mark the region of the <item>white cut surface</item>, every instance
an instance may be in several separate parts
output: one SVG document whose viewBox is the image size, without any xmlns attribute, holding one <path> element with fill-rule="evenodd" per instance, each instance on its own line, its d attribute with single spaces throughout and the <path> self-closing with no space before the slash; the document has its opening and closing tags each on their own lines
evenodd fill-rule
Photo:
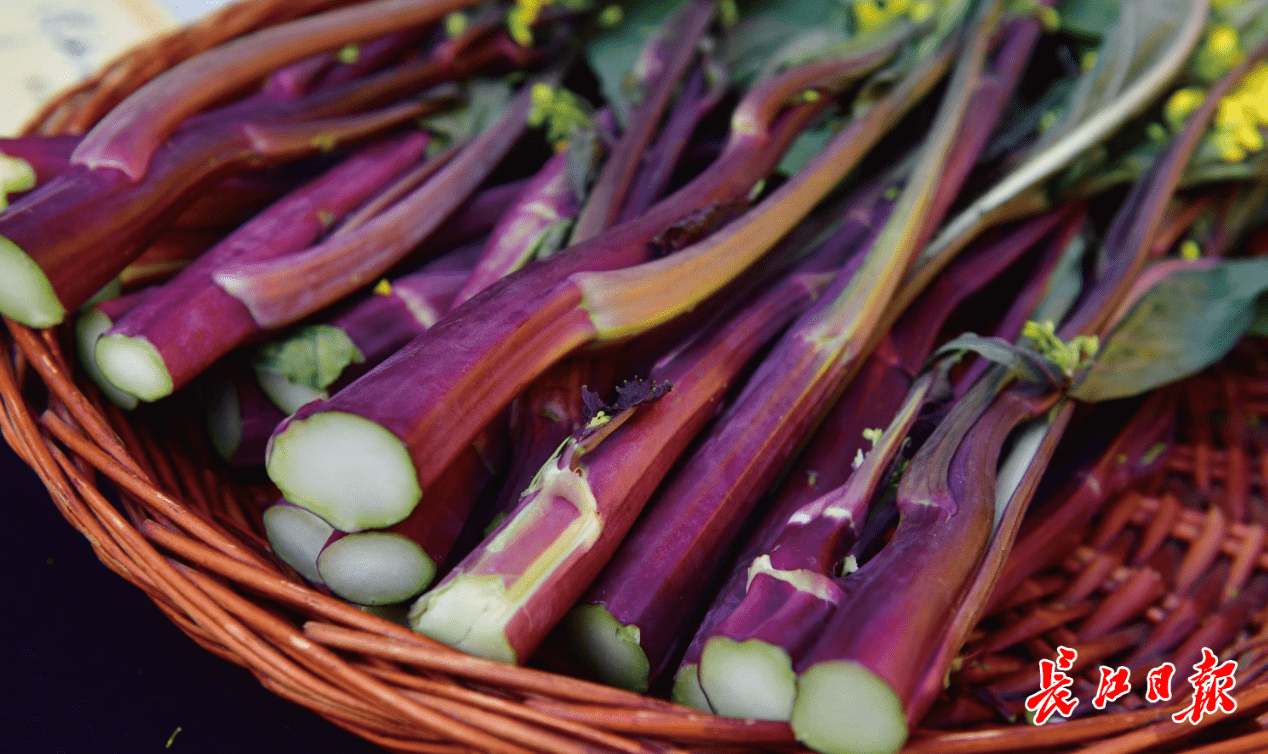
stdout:
<svg viewBox="0 0 1268 754">
<path fill-rule="evenodd" d="M 671 695 L 672 702 L 708 713 L 715 713 L 699 682 L 698 664 L 684 664 L 679 670 L 675 677 Z"/>
<path fill-rule="evenodd" d="M 410 625 L 413 630 L 473 655 L 515 664 L 517 658 L 506 637 L 505 629 L 516 608 L 499 577 L 459 575 L 420 597 L 410 611 Z"/>
<path fill-rule="evenodd" d="M 295 506 L 280 502 L 269 507 L 263 515 L 264 528 L 271 547 L 280 558 L 313 584 L 323 584 L 318 568 L 318 556 L 334 531 L 333 527 L 316 515 Z"/>
<path fill-rule="evenodd" d="M 205 410 L 209 437 L 218 455 L 227 462 L 232 460 L 242 441 L 242 426 L 240 404 L 235 386 L 229 379 L 218 376 L 205 379 L 201 384 L 205 391 Z"/>
<path fill-rule="evenodd" d="M 32 328 L 45 328 L 60 324 L 65 317 L 66 311 L 54 291 L 47 277 L 37 263 L 18 246 L 5 237 L 0 236 L 0 313 Z"/>
<path fill-rule="evenodd" d="M 700 684 L 714 711 L 725 717 L 785 721 L 790 718 L 796 691 L 796 678 L 788 654 L 781 648 L 757 639 L 738 642 L 724 636 L 714 636 L 705 643 L 698 671 Z"/>
<path fill-rule="evenodd" d="M 98 367 L 96 359 L 96 348 L 98 339 L 112 327 L 112 321 L 97 308 L 89 308 L 79 319 L 76 324 L 76 342 L 80 365 L 108 399 L 125 410 L 134 409 L 138 402 L 136 397 L 122 390 L 109 381 Z"/>
<path fill-rule="evenodd" d="M 352 533 L 391 526 L 407 518 L 422 496 L 414 465 L 405 444 L 387 429 L 358 415 L 336 411 L 325 411 L 288 424 L 271 441 L 266 462 L 268 474 L 289 502 L 314 512 L 340 530 Z"/>
<path fill-rule="evenodd" d="M 317 567 L 323 582 L 338 596 L 360 605 L 389 605 L 410 599 L 422 591 L 435 575 L 435 565 L 418 544 L 406 537 L 392 532 L 365 532 L 345 536 L 326 546 L 317 559 Z"/>
<path fill-rule="evenodd" d="M 258 384 L 267 397 L 281 410 L 287 415 L 291 415 L 301 407 L 314 400 L 328 398 L 325 392 L 315 390 L 307 386 L 295 384 L 284 376 L 267 370 L 257 368 L 255 371 Z"/>
<path fill-rule="evenodd" d="M 798 741 L 823 754 L 893 754 L 901 749 L 907 738 L 906 718 L 900 701 L 886 683 L 865 667 L 853 661 L 831 661 L 816 664 L 802 673 L 798 680 L 798 690 L 790 721 Z"/>
<path fill-rule="evenodd" d="M 120 388 L 142 400 L 152 402 L 171 394 L 173 385 L 169 372 L 157 348 L 145 338 L 118 334 L 103 336 L 97 343 L 97 363 L 106 379 Z"/>
<path fill-rule="evenodd" d="M 607 684 L 642 693 L 647 691 L 649 686 L 650 663 L 640 644 L 640 630 L 636 625 L 624 626 L 602 605 L 580 605 L 569 612 L 562 625 L 576 657 Z"/>
</svg>

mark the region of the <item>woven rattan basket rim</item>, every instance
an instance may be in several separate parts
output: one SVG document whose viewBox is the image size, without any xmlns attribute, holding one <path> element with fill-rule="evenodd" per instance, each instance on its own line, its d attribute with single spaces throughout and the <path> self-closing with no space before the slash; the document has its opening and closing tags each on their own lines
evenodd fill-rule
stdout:
<svg viewBox="0 0 1268 754">
<path fill-rule="evenodd" d="M 66 330 L 35 331 L 6 320 L 10 336 L 0 360 L 0 431 L 17 454 L 39 474 L 61 514 L 88 539 L 101 562 L 144 591 L 175 624 L 212 653 L 246 667 L 270 690 L 387 749 L 416 752 L 620 752 L 789 750 L 797 747 L 787 724 L 722 719 L 640 695 L 560 675 L 473 658 L 312 589 L 268 554 L 266 542 L 241 511 L 252 504 L 218 477 L 204 447 L 173 454 L 151 437 L 151 430 L 100 398 L 67 357 Z M 26 129 L 33 133 L 82 133 L 148 78 L 208 48 L 266 26 L 351 2 L 336 0 L 246 0 L 128 51 L 89 80 L 51 100 Z M 1180 701 L 1042 726 L 993 725 L 969 731 L 917 731 L 906 751 L 926 753 L 1020 751 L 1094 743 L 1089 750 L 1104 754 L 1148 750 L 1225 720 L 1225 713 L 1209 714 L 1200 726 L 1173 723 L 1169 716 L 1185 705 Z M 1234 571 L 1243 582 L 1253 569 L 1268 570 L 1263 526 L 1226 521 L 1216 506 L 1205 516 L 1159 499 L 1136 496 L 1145 502 L 1101 518 L 1141 527 L 1165 518 L 1166 532 L 1210 564 L 1222 553 L 1234 560 Z M 1199 489 L 1209 491 L 1212 477 L 1241 486 L 1248 460 L 1229 448 L 1220 467 L 1211 448 L 1198 445 L 1172 459 L 1173 470 L 1195 475 Z M 1192 753 L 1268 751 L 1264 734 L 1255 731 Z M 1239 718 L 1268 706 L 1268 681 L 1239 688 Z M 94 469 L 119 493 L 123 516 L 98 486 Z M 1252 379 L 1246 392 L 1268 397 L 1268 381 Z M 1263 451 L 1261 480 L 1268 480 L 1268 448 Z"/>
</svg>

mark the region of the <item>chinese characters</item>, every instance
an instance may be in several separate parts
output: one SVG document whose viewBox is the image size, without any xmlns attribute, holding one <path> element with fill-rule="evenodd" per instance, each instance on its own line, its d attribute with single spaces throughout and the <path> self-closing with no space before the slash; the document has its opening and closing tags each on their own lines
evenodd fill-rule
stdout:
<svg viewBox="0 0 1268 754">
<path fill-rule="evenodd" d="M 1193 668 L 1195 672 L 1187 678 L 1194 691 L 1190 705 L 1171 717 L 1177 723 L 1188 721 L 1196 726 L 1205 715 L 1219 712 L 1230 713 L 1236 711 L 1237 703 L 1230 693 L 1236 683 L 1237 661 L 1229 660 L 1220 663 L 1217 655 L 1208 648 L 1203 648 L 1203 657 Z M 1055 714 L 1068 718 L 1081 701 L 1069 691 L 1075 680 L 1071 675 L 1077 661 L 1077 650 L 1061 645 L 1054 660 L 1040 659 L 1040 690 L 1025 699 L 1025 709 L 1033 714 L 1035 725 L 1043 725 Z M 1099 683 L 1091 705 L 1098 711 L 1131 692 L 1130 669 L 1124 666 L 1113 668 L 1102 665 L 1099 669 Z M 1176 667 L 1168 662 L 1151 669 L 1146 678 L 1145 701 L 1151 703 L 1170 701 L 1172 695 L 1171 686 Z"/>
</svg>

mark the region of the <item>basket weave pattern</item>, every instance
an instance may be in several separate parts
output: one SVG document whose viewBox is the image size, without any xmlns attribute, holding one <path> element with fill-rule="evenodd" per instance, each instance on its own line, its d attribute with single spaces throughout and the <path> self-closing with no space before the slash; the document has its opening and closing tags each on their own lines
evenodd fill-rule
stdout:
<svg viewBox="0 0 1268 754">
<path fill-rule="evenodd" d="M 145 592 L 186 633 L 214 654 L 246 667 L 270 690 L 387 749 L 412 752 L 623 752 L 788 750 L 797 747 L 787 724 L 716 718 L 659 700 L 556 674 L 473 658 L 312 589 L 270 553 L 258 517 L 268 491 L 239 485 L 220 473 L 193 417 L 177 401 L 126 415 L 105 401 L 75 369 L 64 330 L 34 331 L 6 320 L 12 338 L 0 343 L 0 430 L 18 455 L 40 475 L 63 516 L 87 538 L 102 562 Z M 1236 622 L 1199 621 L 1188 637 L 1239 660 L 1236 713 L 1208 715 L 1198 727 L 1169 719 L 1188 702 L 1187 667 L 1177 668 L 1172 702 L 1149 705 L 1135 692 L 1109 709 L 1042 726 L 999 724 L 1021 706 L 996 692 L 1009 686 L 1038 689 L 1037 661 L 1062 644 L 1081 648 L 1075 689 L 1088 713 L 1097 669 L 1139 640 L 1140 632 L 1191 602 L 1192 587 L 1218 571 L 1220 596 L 1231 598 L 1259 571 L 1268 572 L 1268 508 L 1268 353 L 1248 344 L 1231 364 L 1181 385 L 1181 430 L 1159 474 L 1113 496 L 1061 566 L 1028 579 L 970 639 L 970 646 L 988 647 L 992 663 L 973 663 L 952 677 L 951 696 L 970 701 L 941 715 L 944 723 L 976 723 L 967 731 L 920 730 L 907 746 L 912 753 L 1090 749 L 1100 754 L 1168 750 L 1227 754 L 1268 750 L 1268 695 L 1268 631 L 1260 604 Z M 145 80 L 203 50 L 259 28 L 346 3 L 338 0 L 256 0 L 232 5 L 198 24 L 137 47 L 82 85 L 52 101 L 27 129 L 43 133 L 82 133 Z M 1165 541 L 1184 550 L 1177 572 L 1160 575 L 1144 563 Z M 1194 735 L 1219 743 L 1185 744 Z"/>
</svg>

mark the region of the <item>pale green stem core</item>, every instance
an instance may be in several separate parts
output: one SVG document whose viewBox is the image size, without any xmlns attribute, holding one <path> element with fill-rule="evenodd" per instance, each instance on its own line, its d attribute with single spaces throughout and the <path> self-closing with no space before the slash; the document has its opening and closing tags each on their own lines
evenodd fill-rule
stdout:
<svg viewBox="0 0 1268 754">
<path fill-rule="evenodd" d="M 213 447 L 221 458 L 227 462 L 231 461 L 239 449 L 242 438 L 242 425 L 239 399 L 234 383 L 222 375 L 213 376 L 209 375 L 197 384 L 204 404 L 208 433 Z M 313 553 L 315 563 L 316 552 Z M 134 405 L 136 400 L 133 396 Z"/>
<path fill-rule="evenodd" d="M 681 667 L 675 677 L 671 697 L 675 703 L 709 713 L 714 713 L 709 701 L 700 684 L 697 664 L 688 664 Z"/>
<path fill-rule="evenodd" d="M 275 435 L 269 447 L 266 462 L 267 471 L 288 501 L 320 516 L 341 531 L 354 532 L 391 526 L 407 518 L 422 497 L 414 465 L 405 444 L 390 431 L 376 423 L 357 415 L 338 411 L 326 411 L 288 424 L 285 432 Z"/>
<path fill-rule="evenodd" d="M 168 370 L 159 351 L 150 341 L 142 336 L 131 336 L 116 334 L 103 337 L 97 343 L 96 360 L 99 368 L 108 381 L 143 401 L 152 402 L 171 394 L 173 390 L 173 383 Z"/>
<path fill-rule="evenodd" d="M 327 522 L 310 512 L 294 506 L 278 503 L 267 509 L 262 515 L 265 532 L 270 545 L 277 556 L 312 584 L 323 584 L 318 568 L 318 556 L 335 530 Z"/>
<path fill-rule="evenodd" d="M 0 153 L 0 211 L 8 205 L 7 194 L 12 193 L 23 192 L 34 188 L 37 178 L 34 169 L 27 161 Z"/>
<path fill-rule="evenodd" d="M 864 666 L 851 661 L 832 661 L 814 665 L 799 676 L 797 697 L 793 707 L 790 721 L 797 740 L 823 754 L 893 754 L 901 749 L 907 738 L 907 724 L 901 702 L 887 684 Z"/>
<path fill-rule="evenodd" d="M 18 246 L 4 236 L 0 236 L 0 313 L 31 328 L 45 328 L 55 326 L 63 321 L 67 313 L 44 272 L 35 261 Z"/>
<path fill-rule="evenodd" d="M 256 369 L 255 374 L 257 383 L 266 396 L 283 412 L 288 415 L 294 414 L 299 408 L 315 400 L 329 398 L 328 394 L 305 385 L 296 384 L 285 376 L 268 370 Z"/>
<path fill-rule="evenodd" d="M 521 659 L 508 631 L 513 620 L 535 600 L 548 599 L 561 571 L 574 557 L 591 549 L 598 541 L 605 527 L 584 471 L 573 471 L 557 454 L 544 467 L 526 494 L 532 495 L 502 527 L 433 590 L 420 597 L 411 610 L 412 629 L 474 655 L 512 663 Z M 553 533 L 541 527 L 545 512 L 559 500 L 575 508 L 575 515 L 564 527 Z M 503 552 L 532 553 L 533 557 L 527 566 L 509 571 L 502 569 Z"/>
<path fill-rule="evenodd" d="M 622 625 L 603 605 L 580 605 L 568 613 L 561 625 L 576 656 L 605 683 L 640 693 L 648 691 L 650 674 L 650 662 L 640 644 L 641 633 L 637 625 Z"/>
<path fill-rule="evenodd" d="M 813 162 L 739 219 L 696 244 L 664 258 L 617 271 L 574 273 L 570 278 L 580 290 L 600 341 L 616 340 L 645 331 L 690 310 L 759 259 L 841 181 L 893 123 L 904 112 L 940 78 L 951 61 L 954 45 L 944 45 L 888 94 L 830 142 Z M 675 300 L 668 306 L 663 299 L 671 291 Z"/>
<path fill-rule="evenodd" d="M 357 604 L 382 605 L 399 603 L 414 597 L 432 580 L 436 571 L 435 563 L 418 544 L 406 537 L 392 532 L 364 532 L 343 537 L 326 546 L 317 559 L 317 568 L 323 582 L 337 595 Z"/>
<path fill-rule="evenodd" d="M 113 326 L 113 322 L 98 309 L 89 307 L 79 318 L 76 324 L 76 341 L 80 365 L 108 399 L 120 407 L 130 411 L 139 403 L 135 397 L 111 383 L 99 369 L 96 359 L 96 349 L 99 338 Z"/>
<path fill-rule="evenodd" d="M 738 642 L 724 636 L 713 636 L 705 644 L 698 670 L 700 686 L 716 713 L 725 717 L 783 721 L 790 720 L 796 692 L 796 675 L 793 671 L 790 656 L 781 648 L 756 638 Z"/>
</svg>

